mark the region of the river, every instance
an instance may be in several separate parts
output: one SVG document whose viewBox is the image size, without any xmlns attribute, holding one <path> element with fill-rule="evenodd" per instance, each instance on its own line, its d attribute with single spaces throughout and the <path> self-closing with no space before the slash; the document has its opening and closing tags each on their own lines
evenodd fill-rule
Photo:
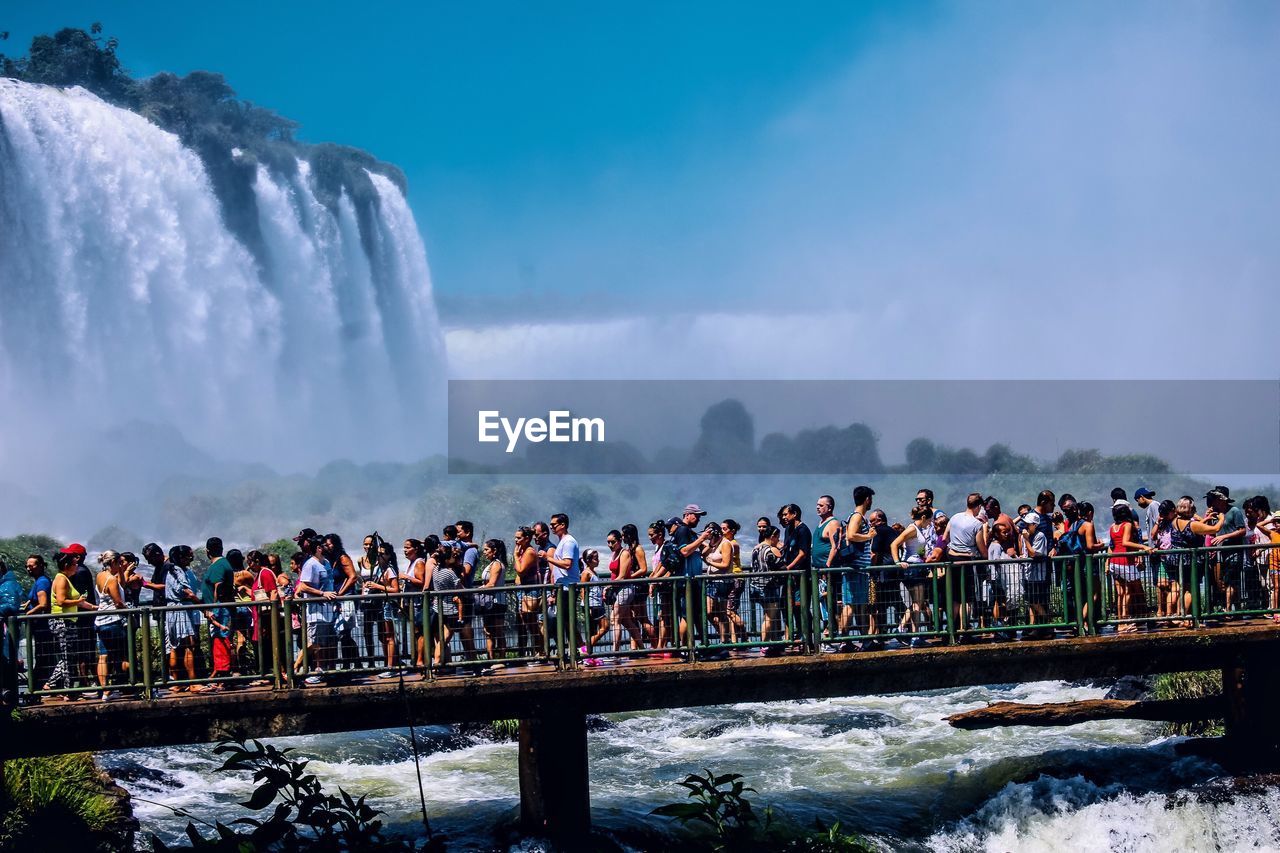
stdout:
<svg viewBox="0 0 1280 853">
<path fill-rule="evenodd" d="M 944 716 L 1000 700 L 1040 702 L 1103 697 L 1103 688 L 1046 682 L 874 697 L 723 706 L 613 715 L 590 738 L 594 822 L 637 850 L 671 847 L 682 830 L 648 814 L 653 807 L 683 797 L 675 781 L 701 769 L 741 773 L 757 790 L 756 805 L 771 805 L 781 818 L 809 826 L 817 818 L 872 837 L 887 849 L 931 851 L 1118 850 L 1126 851 L 1280 849 L 1280 789 L 1270 785 L 1236 786 L 1205 760 L 1178 756 L 1154 723 L 1107 721 L 1063 728 L 960 731 L 945 724 Z M 419 729 L 427 809 L 435 829 L 449 833 L 452 849 L 498 849 L 491 828 L 512 818 L 518 805 L 515 746 L 435 728 Z M 414 834 L 419 828 L 417 788 L 407 729 L 295 738 L 283 741 L 314 761 L 311 767 L 326 785 L 369 796 L 396 832 Z M 246 797 L 253 787 L 248 776 L 213 772 L 217 763 L 206 748 L 178 747 L 101 754 L 100 763 L 135 796 L 227 820 L 244 814 L 233 802 Z M 178 842 L 187 822 L 161 806 L 134 802 L 143 830 Z"/>
</svg>

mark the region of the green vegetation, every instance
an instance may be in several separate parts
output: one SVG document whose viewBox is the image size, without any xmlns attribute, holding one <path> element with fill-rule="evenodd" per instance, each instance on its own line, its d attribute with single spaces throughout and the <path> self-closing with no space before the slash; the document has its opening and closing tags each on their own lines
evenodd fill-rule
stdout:
<svg viewBox="0 0 1280 853">
<path fill-rule="evenodd" d="M 841 832 L 839 822 L 828 828 L 819 821 L 811 831 L 788 830 L 775 823 L 772 807 L 766 807 L 759 815 L 747 795 L 757 791 L 746 786 L 741 774 L 716 775 L 708 769 L 702 774 L 691 774 L 678 784 L 687 790 L 687 800 L 667 804 L 654 809 L 650 814 L 675 819 L 684 824 L 703 827 L 703 837 L 690 842 L 682 840 L 682 846 L 696 848 L 702 843 L 709 850 L 784 850 L 799 853 L 870 853 L 878 848 L 859 836 Z"/>
<path fill-rule="evenodd" d="M 0 796 L 0 851 L 54 850 L 107 851 L 118 849 L 123 842 L 122 831 L 128 832 L 132 820 L 126 796 L 108 788 L 89 754 L 83 753 L 48 758 L 18 759 L 5 761 L 5 787 Z"/>
<path fill-rule="evenodd" d="M 1173 699 L 1189 699 L 1221 695 L 1223 690 L 1222 673 L 1216 670 L 1206 671 L 1171 673 L 1158 675 L 1155 680 L 1154 687 L 1155 698 L 1160 700 Z M 1220 719 L 1182 723 L 1164 723 L 1164 729 L 1168 734 L 1187 736 L 1219 736 L 1224 734 L 1224 721 Z"/>
<path fill-rule="evenodd" d="M 307 771 L 308 761 L 290 758 L 291 749 L 281 749 L 255 740 L 250 743 L 222 741 L 213 752 L 226 757 L 218 772 L 251 772 L 257 785 L 251 797 L 240 806 L 265 817 L 242 817 L 229 826 L 220 822 L 210 823 L 179 808 L 174 813 L 192 819 L 186 829 L 191 849 L 242 852 L 270 850 L 346 851 L 353 850 L 414 851 L 411 842 L 383 837 L 379 811 L 368 805 L 364 796 L 355 799 L 340 787 L 337 794 L 325 793 L 315 775 Z M 445 837 L 432 834 L 428 826 L 428 841 L 423 850 L 443 849 Z M 152 847 L 159 852 L 172 849 L 152 835 Z M 214 833 L 208 838 L 198 824 Z"/>
<path fill-rule="evenodd" d="M 52 573 L 56 557 L 63 547 L 63 543 L 47 535 L 27 533 L 9 538 L 0 538 L 0 560 L 12 569 L 23 588 L 24 593 L 30 589 L 32 581 L 25 569 L 26 560 L 32 554 L 43 555 Z"/>
</svg>

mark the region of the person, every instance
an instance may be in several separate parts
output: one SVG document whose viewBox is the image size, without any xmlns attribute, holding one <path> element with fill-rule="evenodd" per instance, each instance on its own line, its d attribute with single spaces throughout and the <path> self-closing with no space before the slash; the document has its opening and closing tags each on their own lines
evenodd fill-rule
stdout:
<svg viewBox="0 0 1280 853">
<path fill-rule="evenodd" d="M 733 582 L 731 576 L 731 554 L 721 549 L 723 534 L 719 524 L 712 521 L 707 523 L 702 554 L 707 576 L 712 579 L 704 581 L 704 595 L 708 626 L 714 629 L 718 644 L 728 642 L 729 634 L 726 601 Z M 707 655 L 707 659 L 726 659 L 729 655 L 728 650 L 723 650 Z"/>
<path fill-rule="evenodd" d="M 380 573 L 378 558 L 381 540 L 376 532 L 365 537 L 362 543 L 362 552 L 356 563 L 358 579 L 355 591 L 362 595 L 356 602 L 357 639 L 360 657 L 370 667 L 375 667 L 381 629 L 383 602 L 369 594 L 371 590 L 370 584 L 376 582 Z"/>
<path fill-rule="evenodd" d="M 413 594 L 408 607 L 403 609 L 411 615 L 407 633 L 407 640 L 414 653 L 414 665 L 426 669 L 429 650 L 424 648 L 423 628 L 423 591 L 431 587 L 432 579 L 441 551 L 441 544 L 438 537 L 430 534 L 425 541 L 411 538 L 404 541 L 403 550 L 407 565 L 399 577 L 399 587 L 402 592 Z"/>
<path fill-rule="evenodd" d="M 549 553 L 545 551 L 540 555 L 547 561 L 550 578 L 550 583 L 566 587 L 574 583 L 581 573 L 580 560 L 581 549 L 577 541 L 569 531 L 569 517 L 563 513 L 556 513 L 550 517 L 550 531 L 558 537 L 554 550 Z M 580 638 L 566 638 L 566 643 L 571 643 L 575 648 L 581 645 Z M 554 615 L 548 607 L 548 619 L 558 619 L 559 594 L 557 597 L 557 611 Z M 562 656 L 567 655 L 567 647 L 557 651 Z"/>
<path fill-rule="evenodd" d="M 71 649 L 73 667 L 80 678 L 85 681 L 92 681 L 95 662 L 94 647 L 92 640 L 94 618 L 93 614 L 82 614 L 76 618 L 77 625 L 76 640 Z M 60 552 L 76 557 L 77 565 L 71 577 L 71 582 L 81 597 L 91 604 L 97 605 L 97 591 L 94 582 L 95 574 L 87 566 L 87 551 L 84 545 L 79 543 L 71 543 Z"/>
<path fill-rule="evenodd" d="M 233 571 L 229 562 L 224 556 L 222 540 L 218 537 L 210 537 L 206 542 L 206 553 L 211 561 L 200 582 L 201 602 L 207 605 L 221 605 L 234 599 Z M 231 610 L 223 606 L 215 606 L 204 610 L 204 617 L 208 624 L 212 662 L 212 677 L 216 678 L 231 675 Z M 219 690 L 221 685 L 211 684 L 206 689 L 211 692 Z"/>
<path fill-rule="evenodd" d="M 230 574 L 233 606 L 225 609 L 231 629 L 230 645 L 231 649 L 231 673 L 237 676 L 242 675 L 246 669 L 254 668 L 253 653 L 257 650 L 251 649 L 248 639 L 252 631 L 252 586 L 255 574 L 247 569 L 244 554 L 238 549 L 227 550 L 225 556 L 231 568 Z"/>
<path fill-rule="evenodd" d="M 1157 504 L 1157 521 L 1150 529 L 1148 540 L 1153 550 L 1150 558 L 1155 571 L 1156 587 L 1157 619 L 1169 620 L 1185 615 L 1182 606 L 1179 581 L 1175 574 L 1170 574 L 1177 561 L 1168 559 L 1163 552 L 1171 550 L 1174 546 L 1172 542 L 1173 520 L 1176 516 L 1176 505 L 1173 501 L 1166 499 Z"/>
<path fill-rule="evenodd" d="M 870 544 L 875 535 L 868 520 L 875 492 L 870 486 L 860 485 L 853 489 L 852 497 L 854 508 L 844 526 L 844 544 L 838 558 L 843 569 L 841 583 L 841 609 L 839 623 L 839 635 L 846 636 L 856 631 L 855 614 L 857 608 L 867 608 L 870 603 Z M 846 640 L 838 649 L 845 653 L 873 647 L 870 640 L 867 645 L 859 647 Z M 874 616 L 868 611 L 868 634 L 876 633 L 878 627 L 874 622 Z"/>
<path fill-rule="evenodd" d="M 1051 599 L 1052 574 L 1050 553 L 1053 545 L 1051 520 L 1047 526 L 1039 508 L 1045 504 L 1046 493 L 1042 492 L 1036 510 L 1030 510 L 1022 516 L 1016 525 L 1019 539 L 1018 552 L 1021 557 L 1026 558 L 1023 571 L 1023 594 L 1027 607 L 1028 623 L 1032 625 L 1043 624 L 1050 621 L 1049 610 Z M 1045 629 L 1031 629 L 1021 632 L 1021 640 L 1052 639 L 1052 631 Z M 1047 506 L 1052 510 L 1053 494 L 1047 492 Z"/>
<path fill-rule="evenodd" d="M 802 521 L 802 511 L 798 504 L 792 503 L 779 507 L 778 516 L 783 536 L 782 551 L 783 571 L 807 571 L 811 566 L 813 544 L 812 533 L 808 525 Z M 801 636 L 808 636 L 807 627 L 812 616 L 802 605 L 800 581 L 798 577 L 793 588 L 792 605 L 796 633 Z"/>
<path fill-rule="evenodd" d="M 988 575 L 983 584 L 985 601 L 990 605 L 991 619 L 990 627 L 997 629 L 1007 627 L 1007 617 L 1008 589 L 1007 578 L 1020 579 L 1026 566 L 1019 562 L 1014 563 L 1004 562 L 1021 558 L 1020 543 L 1012 520 L 1007 514 L 997 513 L 991 531 L 987 554 L 988 559 L 992 561 L 988 569 Z M 996 641 L 1011 641 L 1017 638 L 1012 633 L 996 630 L 991 635 Z"/>
<path fill-rule="evenodd" d="M 118 694 L 110 686 L 111 678 L 118 673 L 122 675 L 128 672 L 125 625 L 121 613 L 126 608 L 126 600 L 122 592 L 121 577 L 124 561 L 121 555 L 108 549 L 99 555 L 100 570 L 95 580 L 99 602 L 94 619 L 97 659 L 97 680 L 101 689 L 100 698 L 105 701 L 115 698 Z"/>
<path fill-rule="evenodd" d="M 313 669 L 303 682 L 311 687 L 323 684 L 326 670 L 332 667 L 335 655 L 334 608 L 332 601 L 336 598 L 332 565 L 324 558 L 321 539 L 314 529 L 305 528 L 293 539 L 306 557 L 296 583 L 296 597 L 312 600 L 306 606 L 307 651 Z"/>
<path fill-rule="evenodd" d="M 1280 510 L 1260 519 L 1256 527 L 1267 536 L 1268 545 L 1264 549 L 1266 556 L 1267 588 L 1269 595 L 1268 610 L 1275 611 L 1271 615 L 1272 622 L 1280 623 Z M 1268 501 L 1265 508 L 1270 509 Z"/>
<path fill-rule="evenodd" d="M 384 596 L 395 595 L 401 591 L 399 566 L 394 547 L 387 541 L 378 542 L 375 569 L 372 579 L 365 583 L 365 594 L 374 593 Z M 376 677 L 380 679 L 389 679 L 395 677 L 393 670 L 396 665 L 396 621 L 400 606 L 400 600 L 392 598 L 383 598 L 380 603 L 381 629 L 381 640 L 385 654 L 386 669 Z"/>
<path fill-rule="evenodd" d="M 599 566 L 599 553 L 597 549 L 587 548 L 582 551 L 582 571 L 579 582 L 585 586 L 580 594 L 587 611 L 587 620 L 592 632 L 586 644 L 579 650 L 583 657 L 582 662 L 584 666 L 595 667 L 601 664 L 600 659 L 593 656 L 594 649 L 609 631 L 610 627 L 609 609 L 604 602 L 605 584 L 601 583 L 596 573 Z"/>
<path fill-rule="evenodd" d="M 1134 633 L 1139 627 L 1136 622 L 1127 621 L 1145 615 L 1145 595 L 1142 583 L 1142 565 L 1139 558 L 1131 554 L 1149 552 L 1150 548 L 1138 541 L 1139 524 L 1133 511 L 1127 503 L 1115 503 L 1112 508 L 1113 522 L 1108 531 L 1112 555 L 1109 561 L 1108 570 L 1112 578 L 1116 597 L 1117 619 L 1121 623 L 1117 628 L 1117 633 Z"/>
<path fill-rule="evenodd" d="M 196 609 L 162 611 L 164 635 L 170 677 L 180 674 L 180 669 L 185 671 L 187 682 L 194 681 L 196 677 L 195 646 L 198 640 L 199 613 Z M 195 589 L 189 567 L 195 555 L 189 545 L 174 545 L 169 550 L 168 568 L 163 573 L 165 580 L 164 600 L 170 605 L 186 605 L 198 603 L 200 598 Z M 200 685 L 176 685 L 169 688 L 171 692 L 203 692 L 205 688 Z"/>
<path fill-rule="evenodd" d="M 480 550 L 473 541 L 474 527 L 471 521 L 465 520 L 460 520 L 455 523 L 456 540 L 463 548 L 460 579 L 465 587 L 469 588 L 475 585 L 478 576 L 476 572 L 480 558 Z M 464 597 L 464 604 L 468 603 L 468 597 Z"/>
<path fill-rule="evenodd" d="M 638 528 L 632 522 L 622 525 L 621 532 L 622 553 L 620 559 L 620 566 L 625 567 L 628 579 L 641 581 L 632 585 L 633 591 L 630 604 L 632 612 L 632 620 L 640 632 L 638 639 L 642 648 L 646 642 L 651 646 L 656 645 L 656 632 L 648 613 L 648 605 L 650 585 L 647 581 L 652 571 L 643 548 L 639 542 Z"/>
<path fill-rule="evenodd" d="M 322 546 L 324 557 L 331 565 L 334 577 L 334 594 L 343 600 L 338 603 L 335 610 L 334 629 L 336 650 L 342 661 L 340 669 L 356 669 L 360 664 L 360 651 L 355 638 L 359 626 L 357 625 L 358 613 L 355 598 L 359 593 L 360 577 L 354 562 L 347 553 L 341 537 L 335 532 L 324 535 Z"/>
<path fill-rule="evenodd" d="M 462 600 L 458 590 L 463 589 L 459 574 L 463 549 L 455 543 L 448 545 L 442 543 L 436 551 L 436 564 L 432 571 L 431 588 L 436 595 L 431 596 L 431 619 L 434 627 L 435 649 L 433 658 L 436 665 L 443 667 L 449 665 L 451 640 L 455 636 L 470 635 L 470 624 L 462 618 Z"/>
<path fill-rule="evenodd" d="M 925 564 L 941 558 L 941 550 L 935 538 L 932 509 L 918 501 L 910 513 L 911 522 L 896 536 L 889 549 L 889 553 L 900 560 L 899 567 L 903 569 L 902 580 L 904 604 L 906 608 L 898 626 L 900 632 L 905 632 L 909 624 L 911 634 L 927 630 L 930 617 L 929 600 L 929 577 Z M 924 638 L 918 636 L 911 639 L 911 647 L 918 648 L 925 644 Z"/>
<path fill-rule="evenodd" d="M 781 642 L 784 638 L 785 620 L 782 613 L 783 600 L 785 591 L 785 578 L 762 573 L 775 573 L 781 570 L 783 562 L 779 528 L 769 525 L 759 533 L 759 542 L 752 552 L 751 561 L 753 576 L 749 581 L 749 590 L 752 601 L 761 605 L 763 614 L 761 629 L 761 640 L 764 645 L 762 654 L 767 657 L 776 657 L 783 653 Z"/>
<path fill-rule="evenodd" d="M 683 573 L 687 584 L 699 583 L 693 580 L 702 573 L 701 549 L 709 533 L 704 529 L 701 533 L 695 532 L 695 527 L 707 511 L 696 504 L 687 504 L 678 518 L 674 516 L 667 520 L 668 534 L 684 560 Z M 698 639 L 702 639 L 704 597 L 695 590 L 695 594 L 688 596 L 697 612 L 693 614 L 685 614 L 686 596 L 676 595 L 675 609 L 679 622 L 679 631 L 682 637 L 689 636 L 691 629 Z"/>
<path fill-rule="evenodd" d="M 915 499 L 915 506 L 923 508 L 928 511 L 934 520 L 946 515 L 943 511 L 934 507 L 934 493 L 931 489 L 923 488 L 917 491 Z"/>
<path fill-rule="evenodd" d="M 534 545 L 534 529 L 528 526 L 519 526 L 514 533 L 514 556 L 515 582 L 517 586 L 531 587 L 520 592 L 517 629 L 520 654 L 528 655 L 536 650 L 541 651 L 544 645 L 539 617 L 544 599 L 540 590 L 532 589 L 542 583 L 540 574 L 538 549 Z"/>
<path fill-rule="evenodd" d="M 976 568 L 971 565 L 956 565 L 970 563 L 986 555 L 988 546 L 985 524 L 982 518 L 984 501 L 980 493 L 974 492 L 967 496 L 965 510 L 952 516 L 946 528 L 947 548 L 947 561 L 952 564 L 945 571 L 953 602 L 952 613 L 948 615 L 955 631 L 964 630 L 973 614 L 973 607 L 978 598 Z M 961 644 L 967 640 L 961 635 L 956 638 Z"/>
<path fill-rule="evenodd" d="M 10 632 L 10 619 L 17 616 L 23 608 L 23 591 L 15 571 L 10 568 L 4 559 L 0 558 L 0 705 L 15 705 L 18 700 L 17 673 L 18 655 L 18 639 L 16 630 Z"/>
<path fill-rule="evenodd" d="M 487 539 L 482 548 L 484 567 L 479 576 L 479 583 L 487 591 L 473 595 L 476 614 L 480 616 L 486 640 L 486 651 L 489 659 L 496 661 L 486 672 L 498 672 L 506 668 L 503 659 L 506 654 L 506 594 L 500 590 L 505 584 L 505 574 L 507 566 L 507 547 L 501 539 Z M 469 522 L 459 522 L 460 528 L 464 523 L 469 526 Z"/>
<path fill-rule="evenodd" d="M 1212 546 L 1239 546 L 1245 544 L 1246 521 L 1241 509 L 1230 496 L 1229 489 L 1224 486 L 1217 486 L 1204 496 L 1211 512 L 1218 516 L 1217 529 L 1206 544 Z M 1229 613 L 1238 609 L 1239 590 L 1243 577 L 1243 551 L 1237 547 L 1230 550 L 1219 550 L 1212 552 L 1212 577 L 1214 587 L 1224 595 L 1223 609 Z"/>
<path fill-rule="evenodd" d="M 1134 499 L 1141 513 L 1139 514 L 1140 530 L 1142 541 L 1148 544 L 1152 542 L 1152 535 L 1160 523 L 1159 508 L 1160 502 L 1156 501 L 1156 492 L 1145 486 L 1139 486 L 1134 493 Z"/>
<path fill-rule="evenodd" d="M 879 635 L 889 624 L 889 612 L 890 600 L 888 592 L 895 573 L 889 567 L 896 569 L 897 563 L 892 546 L 899 532 L 889 523 L 885 512 L 879 508 L 870 510 L 866 517 L 872 537 L 868 544 L 869 567 L 879 567 L 879 571 L 870 572 L 868 612 L 869 634 Z M 883 648 L 885 642 L 873 639 L 873 648 Z"/>
<path fill-rule="evenodd" d="M 142 548 L 142 557 L 147 566 L 134 570 L 143 579 L 139 594 L 139 605 L 162 607 L 166 604 L 164 593 L 165 589 L 165 574 L 167 567 L 164 550 L 156 542 L 149 542 Z"/>
<path fill-rule="evenodd" d="M 735 643 L 746 642 L 747 632 L 740 611 L 742 595 L 746 587 L 746 582 L 742 575 L 742 567 L 739 542 L 736 538 L 741 526 L 732 518 L 725 518 L 720 525 L 722 534 L 721 547 L 729 549 L 730 555 L 730 571 L 734 576 L 726 604 L 726 614 L 729 621 L 731 641 Z"/>
<path fill-rule="evenodd" d="M 272 611 L 280 599 L 279 579 L 270 566 L 267 555 L 261 550 L 255 549 L 249 551 L 245 556 L 246 564 L 253 577 L 250 587 L 250 598 L 254 605 L 250 610 L 252 623 L 251 636 L 254 643 L 262 646 L 270 637 L 270 643 L 280 642 L 283 638 L 280 631 L 271 632 Z M 282 670 L 279 674 L 282 680 L 287 678 L 285 658 L 282 653 L 280 659 Z M 268 679 L 260 679 L 252 682 L 250 686 L 264 686 L 270 683 Z"/>
<path fill-rule="evenodd" d="M 822 495 L 816 500 L 817 523 L 815 527 L 810 565 L 818 572 L 818 586 L 819 608 L 829 636 L 832 632 L 829 622 L 831 615 L 826 598 L 830 588 L 834 594 L 833 584 L 840 585 L 842 575 L 837 575 L 833 583 L 831 571 L 835 566 L 837 556 L 843 543 L 844 531 L 840 521 L 834 517 L 835 499 L 829 495 Z"/>
<path fill-rule="evenodd" d="M 666 532 L 670 525 L 661 518 L 650 523 L 647 532 L 652 549 L 650 558 L 651 578 L 655 581 L 657 600 L 657 614 L 658 618 L 656 647 L 663 650 L 661 657 L 665 659 L 674 658 L 674 653 L 668 651 L 674 643 L 675 615 L 675 600 L 678 593 L 674 582 L 666 582 L 667 578 L 678 577 L 683 570 L 684 559 L 673 541 L 667 538 Z"/>
<path fill-rule="evenodd" d="M 51 613 L 53 579 L 47 574 L 47 561 L 42 554 L 29 554 L 24 566 L 32 581 L 22 614 L 30 616 Z M 34 683 L 44 684 L 52 671 L 54 656 L 52 652 L 55 642 L 51 627 L 51 619 L 30 620 L 26 625 L 30 635 L 30 647 L 34 652 L 34 660 L 28 661 Z"/>
<path fill-rule="evenodd" d="M 602 599 L 605 605 L 611 608 L 612 638 L 612 652 L 617 653 L 621 648 L 624 627 L 619 598 L 630 604 L 630 595 L 628 585 L 620 582 L 626 578 L 622 575 L 621 556 L 622 549 L 621 532 L 613 528 L 606 535 L 605 543 L 610 553 L 610 560 L 608 566 L 610 583 L 603 593 Z"/>
<path fill-rule="evenodd" d="M 127 551 L 120 553 L 121 563 L 119 574 L 119 581 L 122 593 L 127 605 L 131 607 L 138 607 L 144 579 L 138 571 L 139 561 L 137 555 Z"/>
<path fill-rule="evenodd" d="M 58 557 L 58 573 L 53 580 L 51 591 L 51 613 L 57 618 L 51 619 L 51 630 L 57 646 L 57 660 L 49 679 L 43 686 L 43 690 L 48 691 L 73 688 L 75 681 L 75 660 L 77 649 L 85 641 L 77 617 L 67 615 L 98 609 L 72 584 L 72 578 L 82 567 L 78 554 L 64 550 Z"/>
</svg>

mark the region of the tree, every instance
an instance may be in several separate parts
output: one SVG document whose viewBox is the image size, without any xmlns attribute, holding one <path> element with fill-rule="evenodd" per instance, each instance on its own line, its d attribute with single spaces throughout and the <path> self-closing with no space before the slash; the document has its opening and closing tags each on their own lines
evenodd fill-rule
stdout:
<svg viewBox="0 0 1280 853">
<path fill-rule="evenodd" d="M 689 455 L 689 470 L 704 473 L 730 473 L 753 470 L 755 458 L 753 419 L 740 400 L 728 399 L 710 406 L 700 420 L 700 433 Z"/>
</svg>

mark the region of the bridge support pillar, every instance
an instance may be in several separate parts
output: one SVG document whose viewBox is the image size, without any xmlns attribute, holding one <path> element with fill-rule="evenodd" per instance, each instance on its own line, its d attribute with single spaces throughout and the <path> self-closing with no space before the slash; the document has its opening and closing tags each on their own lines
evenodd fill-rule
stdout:
<svg viewBox="0 0 1280 853">
<path fill-rule="evenodd" d="M 586 844 L 590 825 L 590 795 L 585 712 L 570 709 L 544 709 L 535 717 L 520 720 L 519 739 L 520 822 L 524 831 L 556 839 L 570 849 L 577 843 Z"/>
<path fill-rule="evenodd" d="M 1234 753 L 1254 764 L 1272 766 L 1280 765 L 1280 735 L 1275 724 L 1280 715 L 1280 662 L 1271 654 L 1258 650 L 1250 650 L 1243 653 L 1230 665 L 1223 669 L 1223 690 L 1226 707 L 1224 723 L 1227 741 Z"/>
</svg>

